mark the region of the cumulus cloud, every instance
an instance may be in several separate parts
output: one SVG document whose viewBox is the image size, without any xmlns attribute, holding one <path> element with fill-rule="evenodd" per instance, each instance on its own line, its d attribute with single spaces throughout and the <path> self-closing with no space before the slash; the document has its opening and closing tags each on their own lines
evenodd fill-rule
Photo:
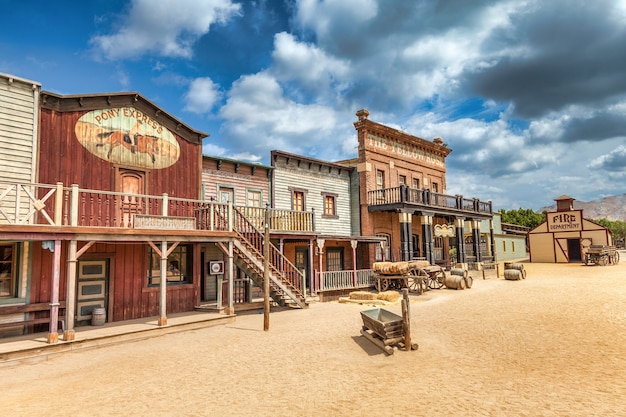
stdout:
<svg viewBox="0 0 626 417">
<path fill-rule="evenodd" d="M 208 113 L 219 100 L 221 96 L 220 86 L 207 77 L 203 78 L 198 78 L 191 81 L 187 92 L 184 97 L 186 103 L 184 110 L 198 114 Z"/>
<path fill-rule="evenodd" d="M 90 41 L 95 51 L 107 59 L 113 60 L 120 59 L 137 59 L 149 53 L 155 53 L 164 57 L 187 58 L 191 57 L 193 44 L 202 36 L 209 32 L 211 25 L 226 22 L 233 17 L 239 15 L 241 6 L 228 0 L 160 0 L 156 2 L 149 0 L 132 0 L 127 13 L 119 18 L 116 24 L 117 29 L 113 34 L 93 36 Z"/>
<path fill-rule="evenodd" d="M 270 149 L 279 149 L 292 152 L 309 154 L 322 144 L 333 141 L 332 134 L 337 124 L 334 110 L 315 104 L 300 104 L 285 97 L 283 90 L 278 81 L 266 72 L 246 76 L 237 81 L 229 92 L 227 100 L 219 115 L 225 119 L 223 129 L 235 142 L 244 143 L 254 151 L 258 152 Z"/>
<path fill-rule="evenodd" d="M 610 171 L 619 171 L 626 172 L 626 146 L 620 144 L 620 146 L 608 153 L 592 160 L 589 164 L 588 167 L 592 169 L 598 169 Z"/>
</svg>

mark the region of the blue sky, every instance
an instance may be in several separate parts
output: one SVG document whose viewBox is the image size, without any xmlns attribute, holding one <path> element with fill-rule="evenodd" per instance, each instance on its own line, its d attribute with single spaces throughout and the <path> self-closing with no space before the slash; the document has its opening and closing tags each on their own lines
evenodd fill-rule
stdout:
<svg viewBox="0 0 626 417">
<path fill-rule="evenodd" d="M 553 199 L 565 193 L 582 202 L 625 193 L 626 167 L 626 0 L 511 0 L 507 1 L 345 0 L 95 0 L 51 1 L 25 0 L 5 5 L 0 16 L 0 72 L 40 82 L 43 90 L 64 94 L 136 91 L 188 125 L 211 135 L 204 143 L 204 154 L 268 163 L 270 150 L 276 149 L 331 161 L 356 157 L 355 111 L 368 108 L 371 119 L 429 140 L 441 136 L 453 151 L 447 159 L 447 193 L 493 201 L 494 209 L 539 208 L 553 204 Z"/>
</svg>

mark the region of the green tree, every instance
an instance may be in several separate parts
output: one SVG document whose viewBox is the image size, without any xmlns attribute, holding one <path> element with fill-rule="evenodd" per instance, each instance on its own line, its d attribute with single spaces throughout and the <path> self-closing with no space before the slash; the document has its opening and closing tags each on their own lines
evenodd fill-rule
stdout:
<svg viewBox="0 0 626 417">
<path fill-rule="evenodd" d="M 516 210 L 500 210 L 502 223 L 514 224 L 516 225 L 528 227 L 532 229 L 539 225 L 545 221 L 545 213 L 538 213 L 530 209 L 524 209 L 520 208 Z"/>
<path fill-rule="evenodd" d="M 618 220 L 613 221 L 606 219 L 600 219 L 596 220 L 590 220 L 610 230 L 615 243 L 622 242 L 622 246 L 626 238 L 626 222 Z"/>
</svg>

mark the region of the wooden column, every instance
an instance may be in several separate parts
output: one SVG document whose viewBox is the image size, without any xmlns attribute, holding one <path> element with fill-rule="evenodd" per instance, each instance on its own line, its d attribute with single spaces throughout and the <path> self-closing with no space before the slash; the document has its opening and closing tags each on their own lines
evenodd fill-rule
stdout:
<svg viewBox="0 0 626 417">
<path fill-rule="evenodd" d="M 476 262 L 480 262 L 481 260 L 480 247 L 480 222 L 475 220 L 472 220 L 473 226 L 473 239 L 474 251 L 476 258 Z"/>
<path fill-rule="evenodd" d="M 464 218 L 456 218 L 455 221 L 456 232 L 457 244 L 457 262 L 461 263 L 465 263 L 465 251 L 464 228 Z"/>
<path fill-rule="evenodd" d="M 269 331 L 270 319 L 269 315 L 270 311 L 270 282 L 269 284 L 270 276 L 270 264 L 269 260 L 270 256 L 270 240 L 269 223 L 270 219 L 269 212 L 269 207 L 266 211 L 264 230 L 264 238 L 263 242 L 264 252 L 264 323 L 264 331 Z"/>
<path fill-rule="evenodd" d="M 67 280 L 66 302 L 65 321 L 65 325 L 66 327 L 62 338 L 66 341 L 75 340 L 75 334 L 74 327 L 76 304 L 76 288 L 77 266 L 77 240 L 73 240 L 69 242 L 68 253 Z"/>
<path fill-rule="evenodd" d="M 424 256 L 431 264 L 434 264 L 434 247 L 432 225 L 433 219 L 431 215 L 424 214 L 421 219 L 423 240 Z"/>
<path fill-rule="evenodd" d="M 359 242 L 355 240 L 351 240 L 352 255 L 353 263 L 353 287 L 356 288 L 358 279 L 357 278 L 356 257 L 356 250 L 358 243 Z"/>
<path fill-rule="evenodd" d="M 160 305 L 159 303 L 160 309 L 158 323 L 159 326 L 163 326 L 167 325 L 167 311 L 166 307 L 167 297 L 167 260 L 168 254 L 167 241 L 161 241 L 161 250 L 160 281 Z"/>
<path fill-rule="evenodd" d="M 234 245 L 232 241 L 228 241 L 228 248 L 227 263 L 226 267 L 228 272 L 227 281 L 228 279 L 228 295 L 227 306 L 225 309 L 225 313 L 231 315 L 235 313 L 234 304 L 234 275 L 235 275 L 233 258 L 234 256 Z"/>
<path fill-rule="evenodd" d="M 401 244 L 401 261 L 407 261 L 411 260 L 412 256 L 412 213 L 399 213 L 400 236 Z"/>
<path fill-rule="evenodd" d="M 49 332 L 47 338 L 47 343 L 52 344 L 58 342 L 58 330 L 59 308 L 59 295 L 60 273 L 60 269 L 61 245 L 61 241 L 55 239 L 53 250 L 52 277 L 51 288 L 50 319 Z"/>
</svg>

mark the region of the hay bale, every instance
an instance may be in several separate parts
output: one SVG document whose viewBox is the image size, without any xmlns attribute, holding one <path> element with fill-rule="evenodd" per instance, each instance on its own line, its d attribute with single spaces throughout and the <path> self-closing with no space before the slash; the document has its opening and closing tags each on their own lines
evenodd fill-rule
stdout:
<svg viewBox="0 0 626 417">
<path fill-rule="evenodd" d="M 349 293 L 349 298 L 355 300 L 374 300 L 378 299 L 378 294 L 373 293 L 366 291 L 355 291 Z"/>
<path fill-rule="evenodd" d="M 400 297 L 399 293 L 395 291 L 386 291 L 378 294 L 377 295 L 377 299 L 386 301 L 393 302 L 397 301 Z"/>
</svg>

